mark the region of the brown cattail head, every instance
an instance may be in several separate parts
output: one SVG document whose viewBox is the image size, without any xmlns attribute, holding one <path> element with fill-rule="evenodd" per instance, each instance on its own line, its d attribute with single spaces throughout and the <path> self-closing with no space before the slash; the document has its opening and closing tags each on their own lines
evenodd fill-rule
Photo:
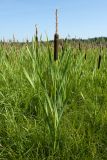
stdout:
<svg viewBox="0 0 107 160">
<path fill-rule="evenodd" d="M 38 30 L 37 25 L 35 25 L 36 31 L 36 37 L 35 38 L 37 43 L 38 41 Z"/>
<path fill-rule="evenodd" d="M 101 61 L 102 57 L 102 53 L 103 47 L 101 43 L 100 45 L 100 51 L 98 59 L 98 69 L 100 69 Z"/>
<path fill-rule="evenodd" d="M 86 61 L 87 55 L 86 57 L 86 52 L 84 57 Z"/>
<path fill-rule="evenodd" d="M 78 45 L 79 51 L 81 51 L 81 44 L 79 40 L 79 47 Z"/>
<path fill-rule="evenodd" d="M 100 45 L 100 51 L 101 55 L 104 48 L 103 44 L 101 42 Z"/>
<path fill-rule="evenodd" d="M 101 62 L 101 58 L 102 58 L 100 53 L 98 60 L 98 69 L 100 69 Z"/>
<path fill-rule="evenodd" d="M 56 61 L 58 58 L 58 43 L 59 39 L 58 30 L 58 10 L 56 8 L 56 32 L 54 36 L 54 60 Z"/>
<path fill-rule="evenodd" d="M 87 58 L 87 54 L 88 46 L 86 45 L 84 49 L 85 49 L 85 56 L 84 57 L 86 61 Z"/>
<path fill-rule="evenodd" d="M 35 25 L 36 33 L 35 37 L 36 45 L 36 53 L 38 53 L 38 30 L 37 25 Z"/>
<path fill-rule="evenodd" d="M 58 58 L 58 45 L 59 35 L 56 33 L 55 32 L 54 39 L 54 60 L 56 61 Z"/>
</svg>

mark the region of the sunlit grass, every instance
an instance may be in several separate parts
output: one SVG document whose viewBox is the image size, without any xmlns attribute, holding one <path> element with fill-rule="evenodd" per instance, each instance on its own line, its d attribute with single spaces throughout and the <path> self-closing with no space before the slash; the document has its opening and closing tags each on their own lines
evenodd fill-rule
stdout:
<svg viewBox="0 0 107 160">
<path fill-rule="evenodd" d="M 40 43 L 37 51 L 36 42 L 33 40 L 31 45 L 26 44 L 18 48 L 15 46 L 8 45 L 8 47 L 0 46 L 0 159 L 9 160 L 31 160 L 41 160 L 45 159 L 52 160 L 58 159 L 67 160 L 101 160 L 106 159 L 107 155 L 107 97 L 107 60 L 106 47 L 102 51 L 100 68 L 98 70 L 98 61 L 100 49 L 98 48 L 87 48 L 86 57 L 85 59 L 85 50 L 83 46 L 80 51 L 77 47 L 74 47 L 65 42 L 63 50 L 59 49 L 59 57 L 58 61 L 54 62 L 52 45 L 48 41 L 46 44 Z"/>
</svg>

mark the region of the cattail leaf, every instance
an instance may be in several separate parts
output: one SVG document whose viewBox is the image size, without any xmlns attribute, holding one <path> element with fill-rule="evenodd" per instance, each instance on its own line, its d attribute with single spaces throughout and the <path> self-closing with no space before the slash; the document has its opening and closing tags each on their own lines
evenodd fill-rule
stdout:
<svg viewBox="0 0 107 160">
<path fill-rule="evenodd" d="M 31 85 L 34 90 L 35 88 L 34 82 L 33 82 L 25 68 L 23 68 L 23 70 L 24 74 Z"/>
</svg>

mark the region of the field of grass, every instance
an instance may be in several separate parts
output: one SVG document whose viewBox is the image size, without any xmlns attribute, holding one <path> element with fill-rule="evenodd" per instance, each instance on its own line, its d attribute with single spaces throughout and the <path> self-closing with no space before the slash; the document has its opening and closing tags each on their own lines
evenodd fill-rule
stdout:
<svg viewBox="0 0 107 160">
<path fill-rule="evenodd" d="M 34 40 L 30 46 L 26 44 L 20 47 L 9 45 L 4 45 L 0 44 L 0 160 L 107 160 L 107 48 L 103 46 L 102 50 L 98 46 L 93 47 L 89 46 L 79 48 L 65 41 L 63 48 L 59 47 L 59 57 L 58 61 L 54 62 L 53 57 L 53 46 L 48 41 L 46 44 L 40 43 L 38 49 Z M 99 53 L 101 56 L 101 62 L 98 70 Z"/>
</svg>

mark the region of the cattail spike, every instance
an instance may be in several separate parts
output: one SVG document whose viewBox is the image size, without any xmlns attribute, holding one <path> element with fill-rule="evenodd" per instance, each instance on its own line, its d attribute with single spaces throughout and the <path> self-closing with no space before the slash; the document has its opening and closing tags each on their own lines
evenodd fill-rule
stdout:
<svg viewBox="0 0 107 160">
<path fill-rule="evenodd" d="M 36 31 L 36 37 L 38 37 L 38 30 L 37 25 L 35 25 Z"/>
<path fill-rule="evenodd" d="M 54 36 L 54 60 L 56 61 L 58 58 L 58 44 L 59 40 L 58 29 L 58 10 L 56 8 L 56 32 Z"/>
<path fill-rule="evenodd" d="M 15 42 L 15 35 L 13 33 L 13 42 Z"/>
<path fill-rule="evenodd" d="M 58 10 L 56 8 L 56 33 L 58 33 Z"/>
</svg>

